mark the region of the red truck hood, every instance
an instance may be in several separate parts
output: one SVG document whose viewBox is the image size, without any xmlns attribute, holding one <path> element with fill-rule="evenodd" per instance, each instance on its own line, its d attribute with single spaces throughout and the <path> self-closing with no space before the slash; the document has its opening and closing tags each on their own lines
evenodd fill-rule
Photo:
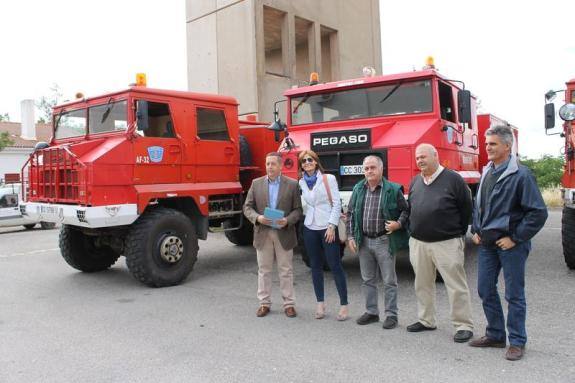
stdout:
<svg viewBox="0 0 575 383">
<path fill-rule="evenodd" d="M 421 139 L 439 120 L 432 118 L 427 119 L 407 120 L 372 123 L 355 123 L 352 125 L 341 125 L 330 127 L 326 126 L 320 128 L 317 126 L 306 128 L 297 127 L 289 132 L 289 136 L 296 145 L 298 151 L 310 149 L 310 138 L 312 133 L 320 132 L 324 133 L 331 132 L 347 131 L 361 129 L 371 129 L 372 148 L 408 146 L 418 143 Z"/>
</svg>

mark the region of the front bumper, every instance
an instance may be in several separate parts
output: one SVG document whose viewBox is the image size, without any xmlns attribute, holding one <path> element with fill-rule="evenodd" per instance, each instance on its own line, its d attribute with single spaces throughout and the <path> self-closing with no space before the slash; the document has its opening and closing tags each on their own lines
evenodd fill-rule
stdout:
<svg viewBox="0 0 575 383">
<path fill-rule="evenodd" d="M 23 216 L 36 221 L 52 222 L 90 228 L 112 227 L 117 226 L 128 225 L 134 222 L 138 217 L 137 208 L 137 204 L 106 205 L 108 206 L 88 207 L 73 205 L 27 202 L 20 204 L 20 210 Z"/>
</svg>

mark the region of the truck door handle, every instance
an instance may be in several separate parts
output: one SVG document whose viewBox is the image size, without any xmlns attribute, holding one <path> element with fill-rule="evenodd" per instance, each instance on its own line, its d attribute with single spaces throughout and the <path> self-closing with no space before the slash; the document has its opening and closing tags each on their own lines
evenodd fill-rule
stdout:
<svg viewBox="0 0 575 383">
<path fill-rule="evenodd" d="M 230 147 L 226 147 L 224 150 L 224 154 L 228 156 L 234 154 L 234 149 Z"/>
<path fill-rule="evenodd" d="M 170 154 L 177 154 L 181 152 L 181 150 L 180 146 L 175 145 L 171 145 L 170 148 Z"/>
</svg>

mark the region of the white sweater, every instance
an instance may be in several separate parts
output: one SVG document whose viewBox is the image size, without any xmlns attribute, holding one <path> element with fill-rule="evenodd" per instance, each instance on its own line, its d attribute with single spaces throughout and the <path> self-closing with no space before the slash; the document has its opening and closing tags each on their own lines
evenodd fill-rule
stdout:
<svg viewBox="0 0 575 383">
<path fill-rule="evenodd" d="M 330 205 L 328 195 L 323 180 L 322 174 L 318 169 L 317 174 L 317 180 L 312 190 L 309 189 L 303 177 L 299 180 L 299 184 L 302 191 L 302 197 L 307 205 L 307 210 L 304 223 L 306 227 L 312 230 L 322 230 L 327 228 L 330 223 L 337 227 L 341 212 L 341 202 L 336 177 L 327 173 L 327 179 L 330 189 L 333 202 L 333 206 Z"/>
</svg>

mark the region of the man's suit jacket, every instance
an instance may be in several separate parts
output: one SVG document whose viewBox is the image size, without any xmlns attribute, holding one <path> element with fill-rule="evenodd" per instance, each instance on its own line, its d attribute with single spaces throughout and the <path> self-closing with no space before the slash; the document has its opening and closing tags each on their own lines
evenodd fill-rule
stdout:
<svg viewBox="0 0 575 383">
<path fill-rule="evenodd" d="M 284 211 L 287 221 L 287 225 L 281 229 L 274 229 L 266 225 L 262 225 L 257 222 L 257 217 L 264 214 L 265 208 L 269 206 L 269 187 L 267 177 L 263 176 L 254 180 L 248 192 L 243 208 L 244 214 L 254 225 L 254 239 L 253 244 L 256 249 L 263 248 L 265 240 L 270 230 L 277 230 L 280 242 L 284 250 L 292 250 L 297 244 L 296 225 L 302 214 L 302 208 L 300 195 L 297 181 L 284 176 L 280 176 L 280 184 L 278 194 L 276 209 Z"/>
</svg>

